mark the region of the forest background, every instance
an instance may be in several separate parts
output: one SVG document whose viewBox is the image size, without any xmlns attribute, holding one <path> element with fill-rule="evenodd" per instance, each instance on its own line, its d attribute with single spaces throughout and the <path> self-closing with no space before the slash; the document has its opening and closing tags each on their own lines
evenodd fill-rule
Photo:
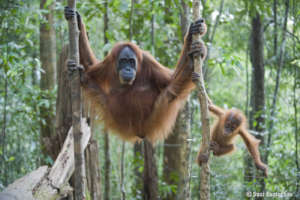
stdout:
<svg viewBox="0 0 300 200">
<path fill-rule="evenodd" d="M 201 0 L 201 12 L 209 30 L 203 39 L 208 48 L 208 56 L 204 64 L 205 82 L 210 97 L 216 105 L 226 108 L 234 107 L 243 110 L 249 120 L 249 127 L 252 133 L 262 140 L 260 148 L 263 160 L 269 167 L 269 178 L 263 178 L 255 169 L 242 140 L 238 139 L 238 149 L 231 155 L 219 158 L 211 157 L 211 179 L 210 177 L 211 199 L 247 199 L 247 192 L 258 192 L 283 193 L 287 199 L 300 199 L 300 133 L 299 129 L 300 77 L 300 2 L 296 0 L 274 0 L 270 1 L 254 0 Z M 67 23 L 63 15 L 63 9 L 67 2 L 58 0 L 0 0 L 0 128 L 0 191 L 15 180 L 44 164 L 51 165 L 59 150 L 60 142 L 55 142 L 61 130 L 62 122 L 70 120 L 61 111 L 64 99 L 60 85 L 64 76 L 60 59 L 62 49 L 68 42 L 68 34 Z M 98 59 L 102 59 L 116 42 L 131 40 L 154 55 L 157 60 L 167 67 L 174 68 L 179 57 L 184 34 L 191 22 L 191 1 L 183 0 L 120 0 L 104 1 L 89 0 L 77 2 L 77 8 L 86 24 L 92 47 Z M 157 169 L 158 194 L 163 199 L 199 199 L 200 169 L 196 164 L 195 160 L 201 141 L 201 128 L 198 99 L 192 94 L 176 123 L 172 136 L 156 145 L 153 164 Z M 93 141 L 97 143 L 97 166 L 100 170 L 99 194 L 105 199 L 142 199 L 143 148 L 139 145 L 125 143 L 113 135 L 101 134 L 107 131 L 92 122 Z"/>
</svg>

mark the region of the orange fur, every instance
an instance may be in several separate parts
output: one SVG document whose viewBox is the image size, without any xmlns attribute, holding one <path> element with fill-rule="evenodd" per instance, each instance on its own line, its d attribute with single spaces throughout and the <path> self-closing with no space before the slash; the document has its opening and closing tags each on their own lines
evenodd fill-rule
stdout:
<svg viewBox="0 0 300 200">
<path fill-rule="evenodd" d="M 128 42 L 117 43 L 106 57 L 102 61 L 98 61 L 95 57 L 91 49 L 83 23 L 80 23 L 80 30 L 81 30 L 79 42 L 80 50 L 80 61 L 86 70 L 83 76 L 83 86 L 85 93 L 93 103 L 94 107 L 101 116 L 100 120 L 104 123 L 105 127 L 117 134 L 123 139 L 134 142 L 145 137 L 153 142 L 166 138 L 171 131 L 179 111 L 183 107 L 188 95 L 194 87 L 191 77 L 193 70 L 191 63 L 191 59 L 188 54 L 190 50 L 191 42 L 190 38 L 186 37 L 181 55 L 174 72 L 159 63 L 147 52 L 142 50 L 135 44 Z M 124 87 L 119 80 L 116 68 L 119 53 L 126 46 L 130 48 L 136 53 L 138 62 L 136 78 L 132 85 Z"/>
<path fill-rule="evenodd" d="M 261 161 L 260 156 L 259 149 L 258 151 L 260 141 L 250 134 L 247 130 L 246 118 L 241 111 L 236 109 L 224 110 L 216 106 L 211 104 L 208 109 L 219 119 L 215 123 L 212 129 L 211 134 L 211 145 L 210 147 L 214 155 L 219 156 L 225 155 L 234 151 L 235 149 L 234 140 L 238 134 L 241 136 L 244 142 L 256 165 L 256 167 L 264 172 L 265 176 L 267 176 L 267 166 Z M 202 146 L 198 153 L 198 164 L 200 165 L 207 160 L 207 157 L 203 155 L 203 151 Z M 226 129 L 227 126 L 230 129 Z"/>
</svg>

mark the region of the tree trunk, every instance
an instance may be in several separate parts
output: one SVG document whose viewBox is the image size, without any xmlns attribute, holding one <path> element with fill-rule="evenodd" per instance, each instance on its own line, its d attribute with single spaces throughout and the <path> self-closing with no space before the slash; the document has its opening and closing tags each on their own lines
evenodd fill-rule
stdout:
<svg viewBox="0 0 300 200">
<path fill-rule="evenodd" d="M 152 1 L 151 4 L 151 13 L 152 11 L 151 20 L 151 52 L 153 57 L 155 57 L 155 36 L 154 38 L 155 34 L 155 30 L 154 26 L 155 22 L 154 5 L 154 1 Z"/>
<path fill-rule="evenodd" d="M 143 175 L 140 169 L 144 164 L 144 160 L 143 159 L 144 155 L 143 148 L 143 143 L 141 142 L 139 143 L 135 143 L 134 146 L 134 158 L 133 163 L 135 178 L 135 183 L 132 188 L 133 194 L 137 199 L 141 199 L 144 195 L 143 184 Z"/>
<path fill-rule="evenodd" d="M 143 179 L 144 188 L 143 192 L 144 200 L 155 200 L 159 199 L 158 182 L 158 178 L 156 162 L 155 155 L 155 149 L 150 142 L 146 139 L 145 138 L 143 142 L 144 146 L 144 181 Z M 154 41 L 154 16 L 152 16 L 151 21 L 151 26 L 152 28 L 150 34 L 151 34 L 151 38 L 153 53 L 154 53 L 155 46 Z M 136 149 L 135 147 L 135 150 L 139 150 L 140 152 L 137 154 L 141 154 L 141 151 L 142 150 L 137 148 L 140 147 L 138 144 Z M 131 26 L 133 26 L 132 24 L 133 10 L 131 13 L 131 23 L 130 21 Z M 134 0 L 132 0 L 132 5 L 130 6 L 134 7 Z M 152 2 L 152 10 L 154 5 L 153 3 L 155 2 Z M 132 39 L 132 35 L 130 35 L 130 40 Z M 138 171 L 136 175 L 140 174 Z M 138 155 L 137 160 L 139 157 Z"/>
<path fill-rule="evenodd" d="M 286 34 L 288 17 L 289 7 L 289 0 L 285 0 L 285 11 L 284 22 L 282 32 L 282 42 L 280 48 L 279 56 L 277 60 L 278 60 L 277 64 L 278 63 L 276 75 L 276 80 L 272 102 L 270 118 L 270 124 L 268 130 L 268 135 L 266 147 L 267 147 L 267 151 L 265 157 L 266 165 L 268 162 L 268 158 L 270 150 L 272 135 L 274 123 L 275 114 L 276 108 L 277 98 L 279 91 L 280 80 L 282 68 L 284 64 L 285 45 L 286 41 Z M 276 53 L 277 51 L 277 45 L 274 45 L 275 51 Z M 274 6 L 274 9 L 276 9 L 276 6 Z"/>
<path fill-rule="evenodd" d="M 101 200 L 101 181 L 100 170 L 99 163 L 100 165 L 99 156 L 99 150 L 97 141 L 94 138 L 93 140 L 93 135 L 92 133 L 91 139 L 88 146 L 86 151 L 88 152 L 89 157 L 88 161 L 89 161 L 87 166 L 88 166 L 89 175 L 87 179 L 90 181 L 89 193 L 90 193 L 91 200 Z"/>
<path fill-rule="evenodd" d="M 3 113 L 3 125 L 1 131 L 1 143 L 0 143 L 2 148 L 1 151 L 2 151 L 1 162 L 1 169 L 0 171 L 4 176 L 3 184 L 6 186 L 8 181 L 8 168 L 6 165 L 7 162 L 6 161 L 7 159 L 5 155 L 6 155 L 6 139 L 7 121 L 7 112 L 8 94 L 8 80 L 7 71 L 7 67 L 3 67 L 5 68 L 4 92 Z"/>
<path fill-rule="evenodd" d="M 44 96 L 45 100 L 49 100 L 49 92 L 54 88 L 56 81 L 56 38 L 54 24 L 54 16 L 53 14 L 55 5 L 55 1 L 51 4 L 46 7 L 46 0 L 41 0 L 40 5 L 41 9 L 47 10 L 47 13 L 43 14 L 44 20 L 40 25 L 40 55 L 41 65 L 44 72 L 45 73 L 41 73 L 41 78 L 40 87 L 44 92 Z M 51 142 L 51 137 L 53 137 L 54 131 L 54 126 L 53 126 L 55 118 L 53 114 L 54 110 L 53 111 L 52 106 L 48 105 L 49 106 L 42 106 L 40 111 L 41 115 L 41 120 L 40 124 L 41 128 L 41 137 L 40 135 L 41 142 L 41 146 L 44 156 L 50 156 L 54 161 L 56 152 L 53 152 Z"/>
<path fill-rule="evenodd" d="M 85 176 L 84 157 L 84 153 L 82 147 L 80 143 L 82 137 L 81 126 L 81 98 L 80 77 L 79 70 L 75 70 L 70 76 L 71 82 L 71 91 L 72 113 L 72 125 L 74 129 L 74 143 L 75 171 L 74 175 L 75 179 L 75 200 L 85 200 Z M 77 21 L 75 16 L 68 20 L 69 30 L 70 53 L 69 57 L 71 61 L 73 61 L 76 66 L 74 67 L 79 67 L 79 33 Z M 76 0 L 68 0 L 68 5 L 71 9 L 76 10 Z"/>
<path fill-rule="evenodd" d="M 263 30 L 263 26 L 260 15 L 257 12 L 256 15 L 252 17 L 252 23 L 250 56 L 252 65 L 251 95 L 250 104 L 250 116 L 249 121 L 250 129 L 255 130 L 257 133 L 256 137 L 261 140 L 260 147 L 260 151 L 263 156 L 265 151 L 264 144 L 264 139 L 263 134 L 265 130 L 265 107 L 264 84 L 264 76 L 265 72 L 264 67 L 264 45 Z M 245 185 L 252 181 L 254 177 L 253 166 L 253 162 L 248 153 L 245 157 L 245 171 L 244 175 Z M 261 172 L 257 171 L 258 183 L 255 192 L 263 192 L 265 189 L 265 183 L 263 179 L 259 177 L 264 177 Z M 250 192 L 251 190 L 247 187 L 245 192 Z M 245 195 L 246 199 L 248 197 Z M 264 158 L 264 156 L 261 157 Z"/>
<path fill-rule="evenodd" d="M 187 141 L 190 134 L 190 107 L 188 102 L 184 108 L 179 114 L 176 121 L 174 129 L 171 135 L 165 140 L 164 145 L 164 158 L 163 163 L 164 167 L 163 172 L 164 181 L 169 185 L 173 185 L 176 186 L 176 192 L 168 193 L 166 199 L 171 200 L 180 199 L 188 199 L 189 194 L 188 185 L 188 179 L 189 151 L 189 145 Z M 181 1 L 181 5 L 182 5 L 180 18 L 181 24 L 182 42 L 186 32 L 188 28 L 189 6 L 182 0 Z"/>
<path fill-rule="evenodd" d="M 245 74 L 246 82 L 246 93 L 245 91 L 246 98 L 245 107 L 244 111 L 245 109 L 245 114 L 248 119 L 249 117 L 249 38 L 248 41 L 246 45 L 246 53 L 245 51 L 246 55 L 245 66 L 246 76 Z"/>
<path fill-rule="evenodd" d="M 52 140 L 52 145 L 54 145 L 55 153 L 55 160 L 64 142 L 68 132 L 72 124 L 71 105 L 71 97 L 70 84 L 69 79 L 65 78 L 68 76 L 67 63 L 66 63 L 68 56 L 68 52 L 69 47 L 68 46 L 64 46 L 61 53 L 57 64 L 58 80 L 57 98 L 56 103 L 56 113 L 55 130 L 56 134 L 54 138 Z"/>
<path fill-rule="evenodd" d="M 19 200 L 46 200 L 61 199 L 67 195 L 72 192 L 72 188 L 67 184 L 70 178 L 74 171 L 75 166 L 74 157 L 74 145 L 73 128 L 70 128 L 62 149 L 57 158 L 51 169 L 48 168 L 48 166 L 43 166 L 21 178 L 17 180 L 6 188 L 4 190 L 0 195 L 0 199 Z M 82 120 L 81 130 L 84 136 L 81 139 L 82 150 L 86 147 L 90 138 L 91 132 L 86 120 Z"/>
<path fill-rule="evenodd" d="M 85 168 L 86 172 L 87 184 L 91 200 L 101 200 L 101 180 L 100 171 L 99 150 L 97 141 L 93 138 L 95 138 L 95 123 L 94 125 L 95 119 L 95 114 L 91 111 L 91 107 L 89 103 L 83 100 L 84 104 L 84 111 L 86 111 L 83 115 L 88 118 L 90 122 L 91 132 L 91 138 L 89 143 L 85 151 Z"/>
<path fill-rule="evenodd" d="M 299 151 L 299 137 L 300 133 L 299 129 L 298 120 L 299 120 L 298 113 L 297 101 L 299 101 L 299 98 L 296 93 L 297 89 L 298 66 L 294 66 L 295 70 L 294 75 L 294 79 L 293 94 L 293 98 L 294 116 L 294 127 L 295 149 L 295 162 L 297 171 L 296 174 L 296 191 L 295 196 L 299 198 L 300 196 L 300 170 Z"/>
<path fill-rule="evenodd" d="M 109 137 L 109 136 L 106 130 L 105 129 L 104 136 L 104 145 L 105 163 L 105 178 L 104 195 L 104 200 L 108 200 L 111 199 L 110 196 L 110 177 L 111 169 L 110 171 L 111 165 L 110 154 Z"/>
<path fill-rule="evenodd" d="M 300 69 L 298 65 L 294 65 L 294 77 L 293 96 L 294 118 L 294 128 L 295 148 L 295 163 L 297 171 L 296 174 L 297 174 L 296 179 L 296 192 L 295 196 L 299 198 L 300 198 L 300 173 L 299 146 L 300 141 L 299 140 L 300 133 L 299 130 L 299 125 L 298 123 L 299 119 L 298 112 L 299 98 L 297 95 L 297 90 L 299 86 L 300 82 L 299 81 L 299 69 Z M 293 4 L 292 11 L 294 19 L 296 19 L 297 14 L 296 13 L 296 0 L 293 0 Z M 293 57 L 297 56 L 296 55 L 296 44 L 295 37 L 293 37 Z M 293 22 L 293 34 L 295 34 L 296 28 L 296 20 L 294 24 Z"/>
<path fill-rule="evenodd" d="M 122 142 L 121 158 L 121 168 L 120 166 L 121 170 L 120 168 L 121 174 L 120 184 L 121 190 L 121 200 L 125 200 L 126 199 L 126 195 L 124 179 L 124 173 L 125 169 L 124 165 L 125 159 L 124 161 L 125 153 L 125 141 Z"/>
<path fill-rule="evenodd" d="M 170 193 L 167 196 L 166 200 L 176 200 L 187 199 L 189 195 L 188 184 L 188 177 L 189 173 L 188 168 L 189 162 L 189 146 L 187 141 L 190 134 L 190 119 L 189 104 L 187 103 L 184 109 L 177 118 L 173 133 L 165 140 L 164 147 L 164 163 L 163 161 L 164 167 L 163 171 L 164 181 L 169 185 L 176 185 L 176 192 Z"/>
<path fill-rule="evenodd" d="M 157 170 L 155 158 L 155 152 L 153 147 L 151 143 L 146 139 L 144 139 L 144 200 L 158 200 L 159 198 L 158 187 L 158 183 Z"/>
<path fill-rule="evenodd" d="M 104 188 L 104 200 L 108 200 L 111 199 L 110 196 L 110 170 L 111 166 L 110 153 L 110 143 L 109 134 L 108 134 L 106 129 L 103 129 L 104 135 L 104 143 L 105 165 L 104 170 L 105 176 L 104 174 L 105 179 Z M 108 25 L 109 21 L 108 14 L 108 2 L 109 1 L 105 0 L 104 5 L 105 9 L 103 18 L 103 22 L 104 26 L 103 32 L 104 38 L 103 36 L 104 41 L 104 45 L 108 43 L 108 39 L 106 34 L 108 30 Z M 108 52 L 104 52 L 104 56 L 106 56 Z"/>
<path fill-rule="evenodd" d="M 209 152 L 210 134 L 210 129 L 208 107 L 208 98 L 205 87 L 202 68 L 203 64 L 203 61 L 200 56 L 194 56 L 193 60 L 194 66 L 194 72 L 198 74 L 199 74 L 199 81 L 196 82 L 196 90 L 198 98 L 199 98 L 201 114 L 202 134 L 202 143 L 201 145 L 203 149 L 203 151 L 207 156 L 209 159 L 210 150 Z M 203 200 L 209 200 L 210 198 L 210 177 L 209 162 L 202 164 L 200 177 L 201 181 L 200 186 L 200 199 Z M 193 21 L 195 21 L 200 18 L 200 1 L 198 0 L 193 0 Z M 193 42 L 196 42 L 201 40 L 200 35 L 193 35 Z"/>
<path fill-rule="evenodd" d="M 133 163 L 135 178 L 135 183 L 132 189 L 133 191 L 134 196 L 138 197 L 136 198 L 143 198 L 141 197 L 145 196 L 143 186 L 143 175 L 140 169 L 144 164 L 144 160 L 143 159 L 144 155 L 143 148 L 143 144 L 142 142 L 140 143 L 135 143 L 134 146 L 134 159 Z M 133 35 L 133 33 L 137 30 L 133 30 L 134 27 L 133 24 L 134 11 L 135 13 L 134 7 L 136 0 L 131 0 L 131 9 L 129 23 L 130 27 L 129 28 L 129 38 L 131 42 Z"/>
</svg>

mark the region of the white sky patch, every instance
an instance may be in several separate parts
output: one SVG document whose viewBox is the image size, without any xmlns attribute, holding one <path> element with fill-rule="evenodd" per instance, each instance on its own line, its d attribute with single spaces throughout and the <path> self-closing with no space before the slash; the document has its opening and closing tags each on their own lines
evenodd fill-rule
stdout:
<svg viewBox="0 0 300 200">
<path fill-rule="evenodd" d="M 220 17 L 220 21 L 230 21 L 234 19 L 234 15 L 230 13 L 224 13 L 224 10 Z M 211 15 L 212 16 L 212 20 L 215 22 L 219 14 L 219 11 L 218 10 L 214 10 Z"/>
</svg>

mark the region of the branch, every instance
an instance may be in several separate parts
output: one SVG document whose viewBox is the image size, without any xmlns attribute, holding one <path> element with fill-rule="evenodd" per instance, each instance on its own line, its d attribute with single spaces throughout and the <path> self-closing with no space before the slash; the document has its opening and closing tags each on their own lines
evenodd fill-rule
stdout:
<svg viewBox="0 0 300 200">
<path fill-rule="evenodd" d="M 80 79 L 80 75 L 79 70 L 75 70 L 70 73 L 71 92 L 72 112 L 72 125 L 74 129 L 74 144 L 75 166 L 75 175 L 74 173 L 75 181 L 75 200 L 81 200 L 85 199 L 85 189 L 84 178 L 85 174 L 84 161 L 84 156 L 82 147 L 80 143 L 82 135 L 81 128 L 81 122 L 80 124 L 81 116 L 81 96 Z M 79 37 L 79 33 L 77 21 L 75 13 L 73 17 L 68 18 L 69 31 L 70 55 L 70 60 L 68 64 L 72 63 L 74 68 L 79 69 L 79 43 L 78 45 Z M 68 0 L 68 7 L 75 12 L 76 9 L 76 0 Z M 68 66 L 70 70 L 71 66 Z"/>
<path fill-rule="evenodd" d="M 200 56 L 194 56 L 194 72 L 199 74 L 199 81 L 195 83 L 198 96 L 200 103 L 201 114 L 202 130 L 202 145 L 204 154 L 206 154 L 208 158 L 209 157 L 209 153 L 210 133 L 209 121 L 208 108 L 208 98 L 205 87 L 204 82 L 202 69 L 203 61 Z M 201 173 L 200 195 L 200 199 L 210 199 L 210 190 L 209 185 L 210 187 L 209 178 L 209 163 L 207 162 L 208 163 L 203 163 Z M 200 18 L 200 1 L 198 0 L 193 0 L 193 20 L 195 21 Z M 201 39 L 200 35 L 193 35 L 193 42 L 196 42 L 201 40 Z"/>
<path fill-rule="evenodd" d="M 287 33 L 291 36 L 296 39 L 299 44 L 300 42 L 300 38 L 296 35 L 295 34 L 290 32 L 291 31 L 286 30 L 286 34 Z"/>
<path fill-rule="evenodd" d="M 224 0 L 222 0 L 219 8 L 219 13 L 216 19 L 215 23 L 213 27 L 213 30 L 211 36 L 209 38 L 209 42 L 211 43 L 213 42 L 216 31 L 217 28 L 220 20 L 221 15 L 222 15 L 224 4 Z"/>
</svg>

